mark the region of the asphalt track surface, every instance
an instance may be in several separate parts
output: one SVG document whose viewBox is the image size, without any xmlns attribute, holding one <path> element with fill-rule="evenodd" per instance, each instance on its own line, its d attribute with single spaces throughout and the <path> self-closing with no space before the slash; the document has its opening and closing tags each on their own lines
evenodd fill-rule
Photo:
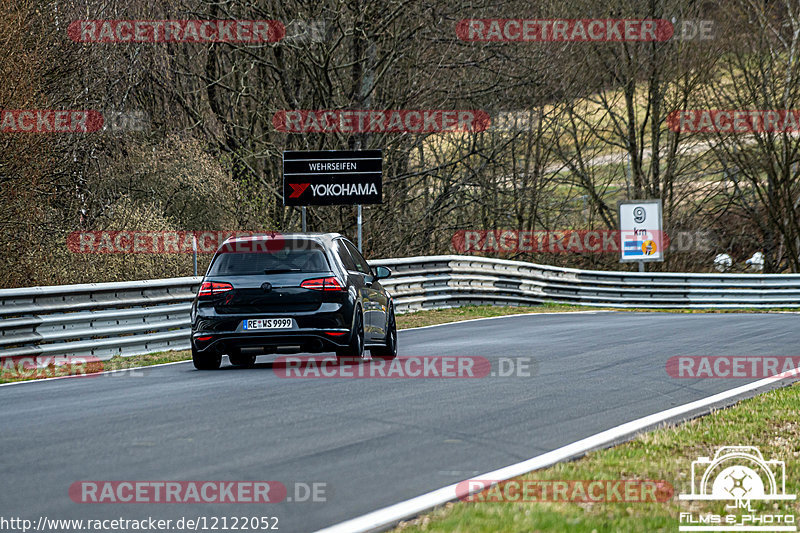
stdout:
<svg viewBox="0 0 800 533">
<path fill-rule="evenodd" d="M 692 314 L 601 312 L 582 314 L 539 314 L 466 322 L 399 332 L 400 356 L 482 356 L 497 366 L 499 358 L 532 358 L 532 375 L 475 379 L 285 379 L 275 374 L 270 356 L 260 358 L 255 369 L 237 369 L 224 362 L 220 371 L 202 372 L 185 363 L 77 379 L 65 379 L 0 387 L 0 517 L 67 519 L 153 519 L 278 516 L 279 532 L 313 531 L 543 453 L 626 422 L 751 382 L 757 379 L 674 379 L 664 370 L 667 358 L 677 355 L 800 355 L 800 317 L 795 314 Z M 300 483 L 325 483 L 325 502 L 256 504 L 78 504 L 69 499 L 68 487 L 78 480 L 278 480 L 288 487 L 290 499 Z"/>
</svg>

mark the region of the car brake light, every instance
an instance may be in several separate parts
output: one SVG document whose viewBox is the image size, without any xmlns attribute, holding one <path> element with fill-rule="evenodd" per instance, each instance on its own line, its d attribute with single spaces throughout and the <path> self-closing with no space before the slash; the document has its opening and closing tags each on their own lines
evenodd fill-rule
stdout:
<svg viewBox="0 0 800 533">
<path fill-rule="evenodd" d="M 327 277 L 325 278 L 317 278 L 305 280 L 300 284 L 301 287 L 314 290 L 331 291 L 340 291 L 345 290 L 335 277 Z"/>
<path fill-rule="evenodd" d="M 200 288 L 198 295 L 201 296 L 209 296 L 219 294 L 233 289 L 233 287 L 230 283 L 216 282 L 203 282 Z"/>
<path fill-rule="evenodd" d="M 333 336 L 342 336 L 346 334 L 348 332 L 324 332 L 328 335 Z"/>
<path fill-rule="evenodd" d="M 196 340 L 201 341 L 205 341 L 209 340 L 213 338 L 213 336 L 204 336 L 200 337 L 197 337 Z"/>
</svg>

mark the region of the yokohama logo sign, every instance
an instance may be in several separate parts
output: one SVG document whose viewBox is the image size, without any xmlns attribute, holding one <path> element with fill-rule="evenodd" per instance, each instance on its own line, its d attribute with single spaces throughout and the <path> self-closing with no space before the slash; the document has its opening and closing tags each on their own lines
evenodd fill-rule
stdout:
<svg viewBox="0 0 800 533">
<path fill-rule="evenodd" d="M 374 204 L 382 202 L 382 152 L 378 150 L 359 150 L 357 151 L 290 151 L 284 152 L 283 172 L 284 176 L 284 204 L 288 206 Z"/>
<path fill-rule="evenodd" d="M 373 182 L 369 183 L 365 182 L 351 182 L 349 183 L 287 183 L 291 191 L 288 198 L 293 199 L 300 199 L 307 200 L 314 204 L 320 201 L 324 202 L 328 199 L 333 200 L 354 200 L 347 203 L 375 203 L 371 201 L 374 197 L 380 199 L 380 191 L 379 184 Z"/>
<path fill-rule="evenodd" d="M 291 187 L 292 191 L 289 197 L 292 198 L 299 198 L 303 194 L 310 184 L 308 183 L 297 184 L 293 183 L 287 184 Z"/>
<path fill-rule="evenodd" d="M 377 189 L 374 183 L 355 183 L 343 184 L 335 183 L 333 184 L 326 184 L 310 185 L 312 192 L 314 196 L 338 196 L 378 194 Z"/>
</svg>

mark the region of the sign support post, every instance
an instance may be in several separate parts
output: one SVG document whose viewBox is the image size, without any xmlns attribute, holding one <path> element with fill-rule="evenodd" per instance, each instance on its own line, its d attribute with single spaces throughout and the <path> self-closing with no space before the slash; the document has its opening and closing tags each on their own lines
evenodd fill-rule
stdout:
<svg viewBox="0 0 800 533">
<path fill-rule="evenodd" d="M 193 250 L 193 268 L 194 276 L 197 276 L 197 270 L 198 266 L 197 261 L 197 240 L 196 235 L 193 234 L 193 242 L 192 246 Z"/>
<path fill-rule="evenodd" d="M 362 253 L 362 205 L 358 203 L 357 208 L 357 239 L 358 251 Z"/>
<path fill-rule="evenodd" d="M 304 234 L 307 230 L 307 218 L 306 206 L 302 206 L 301 209 L 301 217 L 302 231 Z"/>
</svg>

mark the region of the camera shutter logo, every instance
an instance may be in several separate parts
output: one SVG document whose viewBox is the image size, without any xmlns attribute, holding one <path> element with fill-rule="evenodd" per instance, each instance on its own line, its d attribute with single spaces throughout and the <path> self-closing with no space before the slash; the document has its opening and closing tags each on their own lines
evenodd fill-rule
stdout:
<svg viewBox="0 0 800 533">
<path fill-rule="evenodd" d="M 726 506 L 726 508 L 742 508 L 752 512 L 749 501 L 754 500 L 795 500 L 797 495 L 785 493 L 785 462 L 777 460 L 765 460 L 759 449 L 752 446 L 723 446 L 718 448 L 713 458 L 701 457 L 691 463 L 691 494 L 679 494 L 679 500 L 734 501 L 735 505 Z M 688 528 L 681 526 L 679 531 L 722 531 L 711 526 L 695 526 Z M 759 531 L 796 531 L 795 526 L 784 526 L 780 527 L 760 526 Z M 753 531 L 756 529 L 741 529 Z"/>
</svg>

